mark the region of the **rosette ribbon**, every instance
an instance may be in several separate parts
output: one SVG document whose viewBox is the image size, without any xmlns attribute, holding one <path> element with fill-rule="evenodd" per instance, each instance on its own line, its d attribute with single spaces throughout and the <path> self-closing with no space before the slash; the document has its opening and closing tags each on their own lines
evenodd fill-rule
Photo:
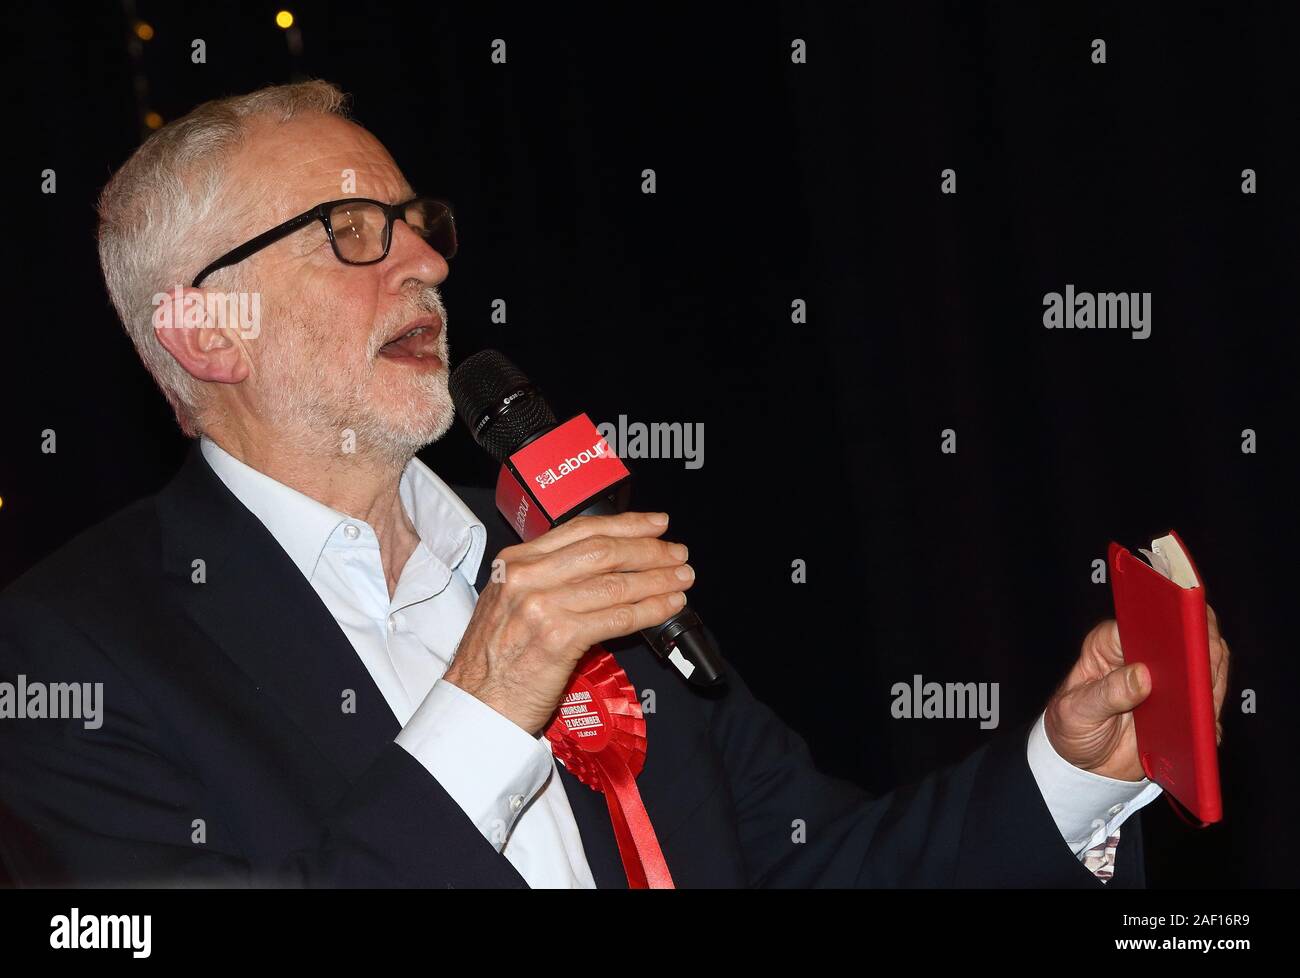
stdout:
<svg viewBox="0 0 1300 978">
<path fill-rule="evenodd" d="M 644 765 L 646 753 L 646 726 L 639 699 L 624 670 L 602 645 L 594 645 L 580 661 L 546 734 L 555 757 L 581 782 L 604 795 L 630 888 L 675 888 L 635 780 Z"/>
</svg>

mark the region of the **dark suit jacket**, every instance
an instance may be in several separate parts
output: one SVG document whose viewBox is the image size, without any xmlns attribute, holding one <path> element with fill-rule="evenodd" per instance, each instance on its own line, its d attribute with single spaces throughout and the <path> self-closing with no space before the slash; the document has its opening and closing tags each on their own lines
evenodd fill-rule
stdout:
<svg viewBox="0 0 1300 978">
<path fill-rule="evenodd" d="M 0 854 L 14 884 L 80 884 L 524 887 L 524 881 L 421 765 L 393 741 L 400 726 L 343 633 L 273 537 L 215 476 L 196 446 L 171 484 L 89 531 L 37 566 L 0 596 L 0 681 L 103 682 L 103 727 L 87 731 L 80 720 L 0 719 Z M 724 694 L 703 694 L 685 684 L 635 640 L 610 645 L 637 690 L 655 689 L 657 711 L 647 717 L 648 755 L 638 784 L 678 887 L 807 886 L 1102 886 L 1067 850 L 1025 761 L 1027 725 L 999 736 L 957 766 L 879 798 L 817 772 L 802 740 L 752 695 L 732 666 Z M 560 768 L 594 878 L 600 887 L 627 886 L 604 800 Z M 457 489 L 490 530 L 478 587 L 499 549 L 515 542 L 487 490 Z M 1141 832 L 1136 817 L 1125 824 L 1113 887 L 1142 883 Z M 356 712 L 342 711 L 344 690 L 355 691 Z M 192 580 L 199 559 L 207 572 L 204 584 Z M 806 841 L 794 842 L 796 819 L 805 827 Z"/>
</svg>

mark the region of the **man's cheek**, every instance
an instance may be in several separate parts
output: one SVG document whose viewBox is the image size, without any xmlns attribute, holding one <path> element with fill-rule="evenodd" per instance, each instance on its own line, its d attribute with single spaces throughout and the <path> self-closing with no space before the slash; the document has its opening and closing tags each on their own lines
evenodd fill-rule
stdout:
<svg viewBox="0 0 1300 978">
<path fill-rule="evenodd" d="M 245 339 L 255 339 L 259 337 L 261 332 L 262 300 L 260 292 L 246 293 L 246 301 L 241 302 L 238 307 L 240 336 Z"/>
</svg>

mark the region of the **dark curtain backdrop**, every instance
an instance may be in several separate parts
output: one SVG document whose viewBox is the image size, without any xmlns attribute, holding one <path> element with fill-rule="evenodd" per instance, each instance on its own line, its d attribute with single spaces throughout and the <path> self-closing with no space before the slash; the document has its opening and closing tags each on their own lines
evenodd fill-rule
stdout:
<svg viewBox="0 0 1300 978">
<path fill-rule="evenodd" d="M 669 459 L 634 461 L 640 507 L 667 509 L 701 576 L 692 597 L 758 695 L 807 738 L 823 768 L 881 791 L 959 758 L 992 735 L 973 720 L 893 720 L 889 711 L 895 681 L 1000 682 L 1002 728 L 1036 716 L 1093 623 L 1112 614 L 1109 587 L 1090 578 L 1110 539 L 1135 547 L 1174 526 L 1196 557 L 1235 657 L 1222 752 L 1226 822 L 1202 833 L 1183 827 L 1161 799 L 1144 812 L 1152 885 L 1295 885 L 1297 777 L 1294 484 L 1285 480 L 1295 451 L 1297 27 L 1289 4 L 840 6 L 748 3 L 726 14 L 654 5 L 532 13 L 474 5 L 296 2 L 303 52 L 291 57 L 271 4 L 138 2 L 137 13 L 156 29 L 140 60 L 150 108 L 171 120 L 200 101 L 302 76 L 328 78 L 354 94 L 356 117 L 384 141 L 415 186 L 456 202 L 463 248 L 444 287 L 454 357 L 497 346 L 531 374 L 560 413 L 588 412 L 596 420 L 704 423 L 704 467 Z M 141 139 L 125 8 L 49 1 L 10 15 L 6 160 L 10 174 L 0 570 L 3 585 L 70 537 L 166 481 L 187 448 L 114 317 L 101 285 L 93 239 L 95 194 Z M 1042 296 L 1069 283 L 1081 290 L 1152 292 L 1152 333 L 1044 330 Z M 448 480 L 487 484 L 493 469 L 460 426 L 423 455 Z M 958 194 L 940 194 L 940 170 L 956 170 Z M 792 39 L 807 40 L 808 64 L 790 63 Z M 492 39 L 507 41 L 508 64 L 490 63 Z M 57 171 L 57 194 L 38 192 L 43 169 Z M 1258 194 L 1240 192 L 1243 168 L 1258 172 Z M 493 299 L 507 301 L 508 324 L 489 321 Z M 190 63 L 192 39 L 206 40 L 207 64 Z M 957 454 L 940 453 L 942 429 L 956 430 Z M 57 431 L 57 454 L 41 454 L 42 430 Z M 1106 40 L 1107 64 L 1091 63 L 1092 39 Z M 642 169 L 656 170 L 657 194 L 641 193 Z M 1256 691 L 1258 713 L 1241 713 L 1242 690 Z M 807 561 L 807 584 L 791 583 L 793 560 Z M 1258 453 L 1242 454 L 1244 428 L 1257 432 Z M 806 300 L 807 323 L 791 323 L 793 300 Z"/>
</svg>

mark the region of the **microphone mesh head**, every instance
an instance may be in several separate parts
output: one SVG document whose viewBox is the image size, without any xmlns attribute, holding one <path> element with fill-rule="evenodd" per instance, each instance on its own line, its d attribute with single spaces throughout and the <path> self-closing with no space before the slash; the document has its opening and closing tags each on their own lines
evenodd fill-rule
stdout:
<svg viewBox="0 0 1300 978">
<path fill-rule="evenodd" d="M 545 400 L 534 390 L 526 375 L 499 351 L 488 349 L 467 357 L 453 372 L 449 381 L 449 389 L 458 415 L 479 444 L 499 462 L 503 462 L 529 437 L 556 424 L 555 417 Z M 508 396 L 522 390 L 527 391 L 506 404 Z M 493 419 L 484 425 L 480 422 L 490 414 Z"/>
</svg>

